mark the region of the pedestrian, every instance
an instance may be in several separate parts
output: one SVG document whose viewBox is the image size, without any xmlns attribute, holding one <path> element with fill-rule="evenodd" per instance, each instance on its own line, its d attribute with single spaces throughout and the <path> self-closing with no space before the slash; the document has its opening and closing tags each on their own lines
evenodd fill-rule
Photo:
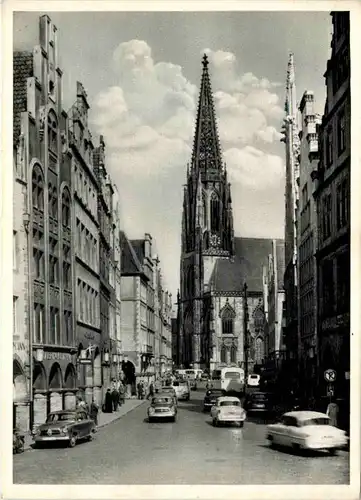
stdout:
<svg viewBox="0 0 361 500">
<path fill-rule="evenodd" d="M 153 398 L 155 390 L 154 385 L 152 380 L 149 386 L 149 390 L 148 399 L 149 399 Z"/>
<path fill-rule="evenodd" d="M 90 416 L 92 420 L 94 420 L 95 425 L 98 426 L 98 416 L 99 408 L 97 404 L 93 400 L 90 406 Z"/>
<path fill-rule="evenodd" d="M 334 398 L 332 398 L 327 408 L 326 413 L 329 417 L 330 421 L 330 425 L 337 427 L 338 425 L 338 421 L 339 407 Z"/>
<path fill-rule="evenodd" d="M 105 400 L 104 409 L 103 408 L 104 413 L 112 413 L 113 411 L 113 407 L 112 394 L 110 388 L 108 388 L 105 396 Z"/>
<path fill-rule="evenodd" d="M 122 382 L 120 380 L 119 386 L 119 390 L 118 388 L 119 394 L 119 406 L 123 405 L 124 404 L 125 396 L 125 388 Z"/>
<path fill-rule="evenodd" d="M 119 393 L 115 387 L 114 388 L 112 392 L 113 412 L 114 411 L 116 412 L 118 410 L 119 400 Z"/>
<path fill-rule="evenodd" d="M 137 389 L 138 399 L 141 399 L 142 389 L 142 383 L 140 380 L 137 385 Z"/>
</svg>

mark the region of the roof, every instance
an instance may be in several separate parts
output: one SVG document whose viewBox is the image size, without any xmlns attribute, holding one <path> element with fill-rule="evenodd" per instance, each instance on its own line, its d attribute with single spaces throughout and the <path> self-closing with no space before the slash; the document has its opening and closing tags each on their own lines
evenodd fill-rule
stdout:
<svg viewBox="0 0 361 500">
<path fill-rule="evenodd" d="M 324 413 L 314 411 L 310 411 L 306 410 L 307 411 L 293 411 L 285 413 L 283 416 L 291 417 L 295 417 L 299 420 L 306 420 L 314 418 L 328 418 L 328 416 Z"/>
<path fill-rule="evenodd" d="M 144 246 L 145 240 L 143 239 L 133 239 L 135 240 L 130 240 L 130 242 L 141 264 L 144 262 L 145 255 Z"/>
<path fill-rule="evenodd" d="M 27 111 L 27 78 L 32 77 L 33 75 L 33 56 L 31 52 L 25 51 L 18 51 L 13 53 L 13 137 L 14 147 L 17 145 L 21 129 L 21 113 Z"/>
<path fill-rule="evenodd" d="M 120 242 L 122 254 L 121 263 L 121 271 L 123 275 L 138 275 L 143 273 L 142 266 L 131 243 L 125 235 L 124 231 L 120 231 Z"/>
<path fill-rule="evenodd" d="M 210 280 L 210 284 L 216 291 L 231 292 L 241 291 L 245 282 L 247 283 L 248 291 L 263 293 L 263 266 L 267 263 L 269 254 L 272 254 L 272 239 L 258 238 L 247 238 L 237 237 L 234 239 L 235 247 L 235 254 L 233 259 L 218 259 L 214 267 Z M 283 244 L 283 240 L 275 240 L 277 244 Z"/>
<path fill-rule="evenodd" d="M 240 399 L 236 397 L 227 396 L 223 396 L 218 398 L 218 402 L 236 401 L 240 402 Z"/>
</svg>

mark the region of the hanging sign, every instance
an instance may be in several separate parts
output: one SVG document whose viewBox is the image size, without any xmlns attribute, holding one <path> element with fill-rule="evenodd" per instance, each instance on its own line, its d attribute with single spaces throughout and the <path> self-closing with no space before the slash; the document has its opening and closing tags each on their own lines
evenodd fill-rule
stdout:
<svg viewBox="0 0 361 500">
<path fill-rule="evenodd" d="M 324 377 L 326 381 L 331 383 L 335 381 L 336 379 L 336 371 L 332 369 L 327 369 L 324 373 Z"/>
</svg>

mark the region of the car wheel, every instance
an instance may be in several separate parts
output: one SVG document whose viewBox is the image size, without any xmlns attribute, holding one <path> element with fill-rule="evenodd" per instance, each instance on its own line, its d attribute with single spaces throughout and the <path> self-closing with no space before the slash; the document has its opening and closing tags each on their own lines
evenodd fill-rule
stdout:
<svg viewBox="0 0 361 500">
<path fill-rule="evenodd" d="M 217 421 L 218 420 L 214 419 L 212 421 L 213 426 L 216 427 L 217 427 L 218 423 L 217 425 Z"/>
<path fill-rule="evenodd" d="M 151 423 L 153 421 L 151 417 L 148 417 L 148 422 Z"/>
<path fill-rule="evenodd" d="M 75 447 L 77 440 L 75 436 L 71 436 L 69 442 L 69 447 L 73 448 L 74 447 Z"/>
<path fill-rule="evenodd" d="M 92 441 L 94 439 L 94 435 L 92 432 L 88 437 L 88 441 Z"/>
<path fill-rule="evenodd" d="M 337 455 L 337 449 L 333 448 L 328 450 L 330 451 L 329 452 L 331 456 L 333 456 Z"/>
<path fill-rule="evenodd" d="M 239 422 L 239 427 L 242 428 L 244 427 L 244 422 L 242 421 Z"/>
</svg>

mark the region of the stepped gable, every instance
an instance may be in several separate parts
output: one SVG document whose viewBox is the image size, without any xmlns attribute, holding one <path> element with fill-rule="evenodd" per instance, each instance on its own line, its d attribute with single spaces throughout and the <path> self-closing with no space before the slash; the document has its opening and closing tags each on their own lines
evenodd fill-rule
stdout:
<svg viewBox="0 0 361 500">
<path fill-rule="evenodd" d="M 272 239 L 235 237 L 235 254 L 233 259 L 219 259 L 216 263 L 210 280 L 210 284 L 215 291 L 222 292 L 241 292 L 246 281 L 249 292 L 263 292 L 263 266 L 267 263 L 268 257 L 272 252 Z M 283 244 L 282 240 L 275 241 Z"/>
<path fill-rule="evenodd" d="M 21 113 L 27 111 L 27 78 L 32 77 L 33 75 L 33 53 L 26 51 L 16 51 L 13 55 L 13 147 L 17 146 L 21 130 Z"/>
<path fill-rule="evenodd" d="M 142 274 L 142 266 L 134 249 L 131 243 L 125 235 L 124 231 L 120 231 L 120 239 L 122 255 L 121 264 L 121 271 L 122 275 L 133 275 Z"/>
</svg>

